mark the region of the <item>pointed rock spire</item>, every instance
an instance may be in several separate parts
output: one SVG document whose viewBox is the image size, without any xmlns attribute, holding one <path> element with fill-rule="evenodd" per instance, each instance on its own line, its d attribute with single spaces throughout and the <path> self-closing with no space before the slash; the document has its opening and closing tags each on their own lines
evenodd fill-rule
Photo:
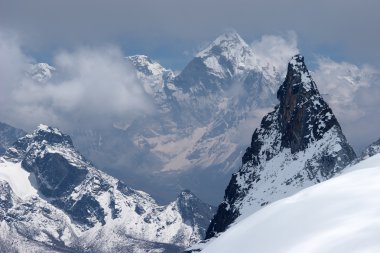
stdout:
<svg viewBox="0 0 380 253">
<path fill-rule="evenodd" d="M 319 93 L 316 85 L 312 79 L 301 55 L 295 55 L 289 63 L 286 79 L 279 89 L 277 95 L 279 102 L 274 111 L 266 115 L 262 120 L 260 127 L 254 131 L 251 146 L 247 148 L 242 160 L 242 167 L 233 175 L 225 193 L 224 201 L 220 205 L 207 231 L 206 240 L 227 229 L 229 225 L 251 214 L 269 203 L 288 196 L 302 189 L 333 177 L 355 159 L 356 155 L 343 134 L 339 124 L 331 110 Z"/>
<path fill-rule="evenodd" d="M 277 96 L 280 102 L 279 109 L 279 123 L 283 134 L 282 143 L 283 146 L 291 149 L 293 153 L 304 149 L 312 142 L 321 139 L 324 133 L 334 126 L 341 132 L 340 126 L 331 109 L 320 95 L 316 85 L 311 76 L 304 62 L 304 57 L 300 55 L 295 55 L 289 63 L 287 75 L 285 80 L 278 90 Z"/>
</svg>

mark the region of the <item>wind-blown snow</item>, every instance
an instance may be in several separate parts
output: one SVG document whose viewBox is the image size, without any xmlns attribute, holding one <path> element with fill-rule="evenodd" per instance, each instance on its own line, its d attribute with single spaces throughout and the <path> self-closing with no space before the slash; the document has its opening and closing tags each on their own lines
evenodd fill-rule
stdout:
<svg viewBox="0 0 380 253">
<path fill-rule="evenodd" d="M 14 193 L 20 198 L 25 199 L 30 196 L 33 196 L 37 194 L 37 189 L 33 185 L 35 181 L 34 175 L 32 175 L 28 172 L 22 168 L 20 163 L 15 163 L 9 162 L 2 158 L 0 158 L 0 180 L 4 180 L 9 183 Z"/>
<path fill-rule="evenodd" d="M 202 252 L 209 253 L 237 252 L 242 253 L 247 252 L 269 252 L 273 253 L 280 252 L 292 253 L 305 252 L 311 253 L 318 252 L 342 252 L 346 253 L 355 252 L 375 253 L 380 252 L 380 242 L 379 238 L 380 232 L 380 153 L 348 169 L 350 172 L 308 188 L 288 198 L 273 203 L 248 217 L 230 228 L 218 238 L 210 242 Z"/>
</svg>

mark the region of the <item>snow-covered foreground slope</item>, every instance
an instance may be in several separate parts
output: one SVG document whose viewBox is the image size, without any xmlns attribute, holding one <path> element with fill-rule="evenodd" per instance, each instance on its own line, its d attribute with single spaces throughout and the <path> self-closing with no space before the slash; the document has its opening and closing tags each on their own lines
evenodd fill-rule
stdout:
<svg viewBox="0 0 380 253">
<path fill-rule="evenodd" d="M 237 252 L 241 253 L 262 252 L 277 253 L 275 252 L 294 253 L 305 252 L 312 253 L 323 252 L 344 253 L 357 252 L 376 253 L 380 252 L 380 165 L 380 154 L 377 154 L 347 169 L 345 174 L 308 188 L 288 198 L 273 203 L 255 213 L 233 226 L 208 245 L 202 252 L 209 253 Z"/>
</svg>

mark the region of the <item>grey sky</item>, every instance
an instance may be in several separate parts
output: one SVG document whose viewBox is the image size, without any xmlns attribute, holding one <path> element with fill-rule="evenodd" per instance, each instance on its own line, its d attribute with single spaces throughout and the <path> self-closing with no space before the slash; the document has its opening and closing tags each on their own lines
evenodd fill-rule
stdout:
<svg viewBox="0 0 380 253">
<path fill-rule="evenodd" d="M 23 1 L 15 0 L 0 0 L 0 26 L 18 31 L 24 38 L 24 50 L 42 58 L 49 57 L 56 49 L 75 47 L 81 45 L 95 45 L 107 43 L 117 43 L 126 53 L 141 53 L 151 55 L 170 67 L 181 68 L 188 60 L 193 52 L 205 42 L 209 41 L 227 28 L 235 28 L 248 42 L 258 38 L 265 34 L 281 34 L 290 30 L 298 33 L 300 50 L 307 56 L 315 53 L 328 54 L 334 58 L 346 60 L 357 64 L 368 63 L 379 66 L 380 50 L 380 33 L 376 32 L 380 19 L 378 13 L 380 2 L 375 0 L 320 0 L 316 1 L 300 0 L 238 0 L 234 1 L 216 0 L 209 1 L 197 0 L 188 1 L 176 0 L 150 1 L 146 0 L 132 1 L 110 0 L 105 1 L 99 0 L 66 1 L 46 0 Z M 190 55 L 183 54 L 186 50 Z"/>
</svg>

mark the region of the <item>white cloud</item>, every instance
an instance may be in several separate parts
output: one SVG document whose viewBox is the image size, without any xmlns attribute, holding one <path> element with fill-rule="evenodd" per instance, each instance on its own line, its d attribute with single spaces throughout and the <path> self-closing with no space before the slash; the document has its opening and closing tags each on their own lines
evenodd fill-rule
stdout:
<svg viewBox="0 0 380 253">
<path fill-rule="evenodd" d="M 267 35 L 262 36 L 260 40 L 254 41 L 251 45 L 259 64 L 262 66 L 274 66 L 282 75 L 286 75 L 287 65 L 291 57 L 299 53 L 297 42 L 297 37 L 296 33 L 292 32 L 288 32 L 285 36 Z"/>
<path fill-rule="evenodd" d="M 3 32 L 0 35 L 0 53 L 1 97 L 0 120 L 28 129 L 32 128 L 39 123 L 44 123 L 59 126 L 67 129 L 71 129 L 81 126 L 103 127 L 115 123 L 124 123 L 142 113 L 149 113 L 152 108 L 151 102 L 138 82 L 132 69 L 125 60 L 123 54 L 118 48 L 110 46 L 98 48 L 81 48 L 71 52 L 63 51 L 56 55 L 54 59 L 54 65 L 57 69 L 52 79 L 44 83 L 35 81 L 26 75 L 32 61 L 21 50 L 17 39 Z"/>
<path fill-rule="evenodd" d="M 335 110 L 339 114 L 341 118 L 347 121 L 353 122 L 359 119 L 365 115 L 368 108 L 360 108 L 356 96 L 359 91 L 372 86 L 374 79 L 376 75 L 376 71 L 372 67 L 368 66 L 359 67 L 353 64 L 345 62 L 336 62 L 328 58 L 317 58 L 318 68 L 312 73 L 321 93 L 325 96 L 329 103 Z"/>
<path fill-rule="evenodd" d="M 380 137 L 380 132 L 378 128 L 380 124 L 380 112 L 378 109 L 380 94 L 380 82 L 379 71 L 368 65 L 359 66 L 345 62 L 336 62 L 328 58 L 319 57 L 317 60 L 318 67 L 313 74 L 314 79 L 321 93 L 330 105 L 342 126 L 343 129 L 350 142 L 354 145 L 357 150 L 360 150 Z"/>
</svg>

